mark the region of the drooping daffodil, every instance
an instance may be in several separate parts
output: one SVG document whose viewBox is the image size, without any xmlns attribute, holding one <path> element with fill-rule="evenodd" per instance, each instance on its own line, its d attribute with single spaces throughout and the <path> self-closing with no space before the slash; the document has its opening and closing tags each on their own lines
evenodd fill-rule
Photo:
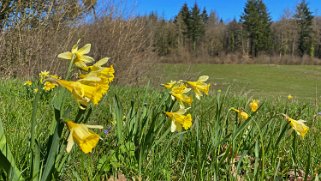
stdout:
<svg viewBox="0 0 321 181">
<path fill-rule="evenodd" d="M 175 112 L 166 112 L 166 115 L 170 118 L 172 122 L 171 123 L 171 132 L 173 132 L 178 131 L 178 132 L 182 131 L 183 127 L 186 130 L 190 128 L 192 125 L 192 119 L 191 114 L 183 115 L 186 113 L 186 109 L 179 109 L 179 111 Z"/>
<path fill-rule="evenodd" d="M 209 76 L 205 75 L 202 76 L 201 75 L 197 81 L 187 81 L 187 84 L 192 88 L 195 93 L 196 98 L 200 100 L 200 97 L 204 95 L 203 94 L 204 92 L 207 96 L 208 95 L 210 84 L 204 83 L 208 80 Z"/>
<path fill-rule="evenodd" d="M 292 128 L 293 129 L 295 130 L 297 134 L 303 138 L 304 138 L 306 134 L 309 130 L 309 127 L 304 124 L 306 121 L 299 119 L 301 120 L 295 120 L 291 118 L 287 115 L 286 114 L 282 114 L 288 122 Z"/>
<path fill-rule="evenodd" d="M 249 116 L 246 112 L 241 109 L 230 108 L 230 110 L 232 110 L 238 113 L 238 118 L 240 122 L 246 121 L 249 117 Z"/>
<path fill-rule="evenodd" d="M 75 142 L 78 145 L 82 151 L 87 154 L 87 153 L 92 152 L 92 150 L 97 144 L 100 138 L 100 136 L 88 129 L 90 128 L 103 129 L 103 126 L 99 125 L 92 125 L 82 124 L 78 124 L 72 121 L 67 121 L 66 123 L 68 128 L 70 132 L 67 142 L 66 152 L 67 150 L 68 154 L 71 150 Z"/>
<path fill-rule="evenodd" d="M 109 88 L 109 84 L 104 82 L 95 82 L 89 83 L 89 80 L 85 83 L 81 82 L 81 80 L 75 81 L 70 81 L 58 79 L 48 78 L 47 81 L 51 82 L 56 83 L 70 91 L 76 99 L 80 105 L 81 108 L 85 108 L 82 106 L 86 106 L 91 102 L 95 105 L 97 105 L 105 94 L 106 94 Z"/>
</svg>

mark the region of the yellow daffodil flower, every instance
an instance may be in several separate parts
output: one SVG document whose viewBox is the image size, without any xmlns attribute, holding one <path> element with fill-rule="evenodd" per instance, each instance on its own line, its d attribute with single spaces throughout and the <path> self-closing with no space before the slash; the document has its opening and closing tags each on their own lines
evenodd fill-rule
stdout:
<svg viewBox="0 0 321 181">
<path fill-rule="evenodd" d="M 172 99 L 175 100 L 175 99 L 179 102 L 180 106 L 180 108 L 185 108 L 185 107 L 184 103 L 188 103 L 186 104 L 191 105 L 192 101 L 192 98 L 189 96 L 185 94 L 188 93 L 191 89 L 192 88 L 187 88 L 185 84 L 179 84 L 181 85 L 176 85 L 172 87 L 170 94 L 172 95 Z"/>
<path fill-rule="evenodd" d="M 287 115 L 286 114 L 282 114 L 289 123 L 292 128 L 293 129 L 295 130 L 297 134 L 303 138 L 304 138 L 306 134 L 309 130 L 309 127 L 304 124 L 307 121 L 301 120 L 295 120 L 291 118 Z"/>
<path fill-rule="evenodd" d="M 287 97 L 287 98 L 290 102 L 293 98 L 293 97 L 290 93 Z"/>
<path fill-rule="evenodd" d="M 24 85 L 27 86 L 31 86 L 32 85 L 32 81 L 29 80 L 25 82 Z"/>
<path fill-rule="evenodd" d="M 256 112 L 259 106 L 259 101 L 255 99 L 253 99 L 249 104 L 249 106 L 252 112 Z"/>
<path fill-rule="evenodd" d="M 69 81 L 57 79 L 49 78 L 47 81 L 56 83 L 65 88 L 73 94 L 73 95 L 81 105 L 86 106 L 91 102 L 95 105 L 97 105 L 102 98 L 107 92 L 109 88 L 109 84 L 102 82 L 96 82 L 88 84 L 83 83 L 80 81 Z"/>
<path fill-rule="evenodd" d="M 100 138 L 101 137 L 97 134 L 88 129 L 89 128 L 103 129 L 103 126 L 99 125 L 93 125 L 79 124 L 75 123 L 72 121 L 67 121 L 66 123 L 68 128 L 70 132 L 69 136 L 67 141 L 68 141 L 67 145 L 66 150 L 68 153 L 70 152 L 74 144 L 74 143 L 78 144 L 80 148 L 83 152 L 87 154 L 87 153 L 91 152 L 94 147 L 96 147 L 97 144 Z"/>
<path fill-rule="evenodd" d="M 178 132 L 182 131 L 182 128 L 186 129 L 185 130 L 189 129 L 192 125 L 192 119 L 191 114 L 184 115 L 186 111 L 186 109 L 180 109 L 179 111 L 175 112 L 166 112 L 166 115 L 172 120 L 171 127 L 171 132 L 173 132 L 178 131 Z"/>
<path fill-rule="evenodd" d="M 203 94 L 204 92 L 207 96 L 208 95 L 210 84 L 208 84 L 204 83 L 208 80 L 209 76 L 205 75 L 202 76 L 201 75 L 197 81 L 187 81 L 187 84 L 192 88 L 195 93 L 196 98 L 200 100 L 200 97 L 204 95 Z"/>
<path fill-rule="evenodd" d="M 43 90 L 48 91 L 52 90 L 53 89 L 57 86 L 57 84 L 49 82 L 45 82 L 44 85 Z"/>
<path fill-rule="evenodd" d="M 48 71 L 41 71 L 39 74 L 40 79 L 40 83 L 44 83 L 43 82 L 50 74 L 50 72 Z"/>
<path fill-rule="evenodd" d="M 65 52 L 58 55 L 58 58 L 66 59 L 68 60 L 72 60 L 73 56 L 75 56 L 74 63 L 76 66 L 80 68 L 85 70 L 88 69 L 86 63 L 90 63 L 94 62 L 94 59 L 92 57 L 84 55 L 89 53 L 91 48 L 91 44 L 87 44 L 82 47 L 83 48 L 78 49 L 78 46 L 79 40 L 72 48 L 71 52 Z"/>
<path fill-rule="evenodd" d="M 246 121 L 249 117 L 249 116 L 246 112 L 241 109 L 230 108 L 230 110 L 232 110 L 238 113 L 238 117 L 241 122 Z"/>
<path fill-rule="evenodd" d="M 168 89 L 170 89 L 178 82 L 176 81 L 172 81 L 172 79 L 169 83 L 161 84 L 163 86 Z"/>
</svg>

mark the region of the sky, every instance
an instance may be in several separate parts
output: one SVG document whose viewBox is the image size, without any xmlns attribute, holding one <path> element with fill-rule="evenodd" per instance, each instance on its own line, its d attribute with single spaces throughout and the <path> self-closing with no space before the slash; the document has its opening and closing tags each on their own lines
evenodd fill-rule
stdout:
<svg viewBox="0 0 321 181">
<path fill-rule="evenodd" d="M 193 6 L 195 2 L 198 4 L 201 9 L 206 8 L 207 12 L 215 11 L 219 18 L 223 19 L 223 21 L 228 22 L 234 19 L 234 18 L 238 20 L 241 15 L 242 15 L 246 0 L 128 0 L 128 2 L 134 4 L 135 13 L 138 15 L 147 15 L 152 12 L 156 12 L 160 16 L 168 20 L 174 18 L 177 14 L 185 2 L 187 3 L 189 7 Z M 296 5 L 302 0 L 263 0 L 264 4 L 265 3 L 273 21 L 278 21 L 285 11 L 283 10 L 289 10 L 294 12 Z M 315 15 L 321 16 L 321 0 L 306 0 L 309 6 L 310 10 Z"/>
</svg>

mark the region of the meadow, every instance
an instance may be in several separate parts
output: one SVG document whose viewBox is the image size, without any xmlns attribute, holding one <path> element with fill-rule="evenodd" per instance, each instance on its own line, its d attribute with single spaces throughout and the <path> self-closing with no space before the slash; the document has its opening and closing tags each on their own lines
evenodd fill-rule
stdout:
<svg viewBox="0 0 321 181">
<path fill-rule="evenodd" d="M 321 66 L 301 65 L 286 65 L 264 64 L 162 64 L 163 70 L 161 73 L 162 81 L 165 81 L 173 79 L 183 79 L 196 77 L 200 75 L 208 75 L 211 77 L 210 82 L 214 85 L 215 89 L 225 89 L 230 86 L 236 92 L 241 93 L 248 93 L 252 95 L 274 98 L 280 96 L 286 97 L 290 94 L 295 96 L 300 99 L 308 99 L 313 100 L 318 97 L 320 97 L 320 93 L 318 93 L 318 89 L 320 89 L 321 77 Z"/>
<path fill-rule="evenodd" d="M 192 126 L 186 130 L 171 132 L 171 119 L 164 114 L 178 109 L 177 101 L 172 100 L 168 90 L 148 85 L 138 87 L 133 87 L 110 85 L 110 90 L 97 107 L 86 111 L 87 116 L 83 121 L 87 124 L 98 124 L 103 126 L 105 130 L 94 130 L 102 138 L 90 154 L 84 154 L 77 145 L 66 155 L 65 146 L 68 135 L 68 129 L 63 128 L 58 152 L 51 175 L 48 179 L 67 180 L 122 180 L 126 179 L 133 180 L 289 180 L 299 179 L 318 180 L 321 169 L 320 164 L 320 123 L 318 99 L 315 86 L 320 78 L 319 67 L 313 66 L 245 65 L 165 65 L 163 80 L 197 80 L 199 75 L 210 75 L 208 82 L 212 84 L 208 96 L 204 95 L 199 101 L 193 97 L 193 104 L 188 111 L 192 116 Z M 28 92 L 23 80 L 10 79 L 1 81 L 0 90 L 1 109 L 0 113 L 7 144 L 14 157 L 16 168 L 20 169 L 22 178 L 29 180 L 39 180 L 44 173 L 33 174 L 32 153 L 30 155 L 32 122 L 35 94 Z M 55 132 L 55 100 L 63 88 L 59 87 L 39 98 L 38 110 L 35 114 L 35 133 L 36 141 L 40 151 L 39 168 L 45 168 L 47 161 L 48 149 L 50 140 Z M 310 128 L 304 137 L 298 135 L 284 118 L 283 113 L 296 120 L 303 119 Z M 64 118 L 77 117 L 77 105 L 72 97 L 67 95 L 64 100 L 65 107 L 69 107 L 63 114 Z M 249 114 L 248 120 L 241 121 L 238 113 L 231 110 L 232 106 Z M 254 98 L 259 100 L 259 109 L 252 113 L 249 104 Z M 5 167 L 0 171 L 2 181 L 9 178 L 18 179 L 10 176 Z M 288 93 L 294 96 L 290 101 L 287 97 Z"/>
</svg>

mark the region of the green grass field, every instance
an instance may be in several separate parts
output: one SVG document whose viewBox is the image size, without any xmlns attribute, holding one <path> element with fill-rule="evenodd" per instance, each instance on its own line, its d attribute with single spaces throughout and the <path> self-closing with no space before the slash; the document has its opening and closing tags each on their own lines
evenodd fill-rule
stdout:
<svg viewBox="0 0 321 181">
<path fill-rule="evenodd" d="M 316 97 L 316 86 L 319 81 L 320 68 L 316 66 L 228 65 L 165 65 L 163 80 L 197 80 L 199 75 L 210 75 L 209 82 L 218 84 L 211 87 L 210 94 L 198 101 L 190 91 L 189 95 L 194 97 L 192 105 L 188 111 L 192 116 L 192 126 L 188 129 L 181 132 L 170 132 L 171 121 L 164 113 L 170 111 L 177 111 L 179 107 L 178 103 L 172 100 L 167 90 L 149 86 L 135 87 L 116 86 L 112 84 L 108 93 L 103 99 L 98 106 L 93 107 L 92 112 L 87 109 L 84 115 L 91 115 L 80 120 L 89 124 L 98 124 L 104 126 L 104 130 L 93 130 L 102 138 L 91 154 L 84 154 L 76 144 L 70 153 L 66 153 L 65 148 L 69 132 L 67 128 L 63 127 L 58 154 L 51 171 L 50 179 L 61 180 L 104 180 L 115 177 L 131 180 L 259 180 L 320 179 L 321 146 L 321 118 L 318 114 L 320 106 L 309 100 Z M 34 175 L 34 166 L 31 151 L 30 141 L 32 137 L 30 133 L 34 94 L 28 94 L 22 80 L 0 80 L 0 120 L 3 124 L 4 129 L 3 134 L 0 138 L 0 153 L 5 152 L 6 144 L 11 151 L 16 165 L 25 180 L 35 180 L 46 172 L 41 172 Z M 61 88 L 57 88 L 45 96 L 41 97 L 38 103 L 38 110 L 35 115 L 35 132 L 39 153 L 39 169 L 45 168 L 47 162 L 46 157 L 49 153 L 48 145 L 55 131 L 56 121 L 54 107 L 57 107 L 57 98 L 63 92 Z M 65 110 L 61 114 L 63 119 L 77 119 L 78 106 L 69 92 L 65 92 L 64 106 Z M 287 114 L 294 119 L 303 119 L 310 128 L 304 139 L 298 135 L 283 117 L 281 113 Z M 231 107 L 240 108 L 249 114 L 249 119 L 242 122 L 236 113 L 230 110 Z M 260 106 L 257 112 L 250 112 L 249 102 L 254 98 L 260 98 Z M 8 180 L 10 173 L 5 171 L 7 165 L 0 165 L 0 180 Z M 290 93 L 296 97 L 290 101 L 285 97 Z M 5 158 L 0 154 L 0 161 L 4 163 Z M 7 144 L 3 143 L 5 134 Z M 229 85 L 233 87 L 228 90 Z M 222 92 L 217 91 L 222 88 Z"/>
<path fill-rule="evenodd" d="M 165 64 L 161 65 L 164 69 L 163 73 L 165 80 L 193 78 L 202 75 L 210 75 L 210 83 L 215 83 L 214 89 L 219 89 L 226 90 L 227 87 L 231 86 L 233 92 L 249 92 L 253 95 L 261 97 L 274 97 L 283 96 L 285 97 L 290 94 L 296 97 L 305 99 L 312 99 L 319 98 L 321 94 L 321 66 L 289 65 L 255 65 L 237 64 L 233 65 L 211 64 L 193 64 L 189 65 L 173 64 Z"/>
</svg>

